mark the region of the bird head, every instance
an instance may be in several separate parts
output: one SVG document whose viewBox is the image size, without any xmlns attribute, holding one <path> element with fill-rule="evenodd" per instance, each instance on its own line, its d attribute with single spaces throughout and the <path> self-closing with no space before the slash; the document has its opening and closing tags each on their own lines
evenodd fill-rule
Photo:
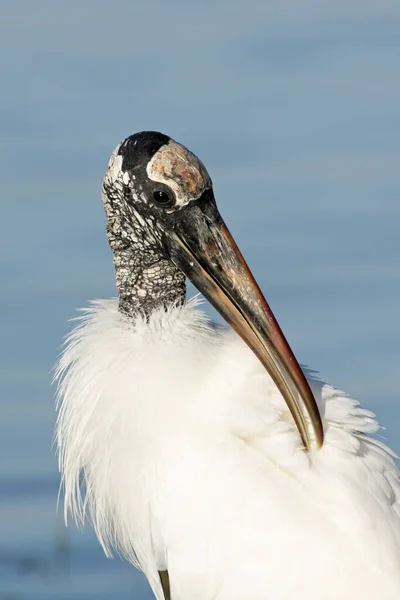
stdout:
<svg viewBox="0 0 400 600">
<path fill-rule="evenodd" d="M 171 263 L 186 275 L 244 340 L 267 370 L 283 396 L 294 419 L 306 449 L 321 446 L 323 439 L 321 418 L 312 393 L 300 367 L 271 310 L 217 208 L 213 192 L 211 179 L 203 163 L 184 146 L 159 132 L 142 132 L 130 136 L 121 143 L 112 154 L 103 183 L 103 199 L 108 217 L 108 226 L 118 243 L 148 253 L 153 260 L 156 256 Z"/>
</svg>

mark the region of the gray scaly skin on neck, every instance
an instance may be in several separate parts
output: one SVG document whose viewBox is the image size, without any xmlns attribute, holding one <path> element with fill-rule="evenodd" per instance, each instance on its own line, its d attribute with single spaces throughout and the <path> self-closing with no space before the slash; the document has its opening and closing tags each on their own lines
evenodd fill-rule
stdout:
<svg viewBox="0 0 400 600">
<path fill-rule="evenodd" d="M 143 228 L 134 212 L 127 216 L 127 206 L 123 196 L 124 192 L 124 183 L 119 180 L 110 182 L 106 176 L 103 183 L 102 198 L 107 218 L 107 234 L 110 246 L 113 253 L 116 278 L 119 300 L 119 311 L 133 320 L 139 315 L 149 318 L 152 312 L 162 307 L 166 308 L 172 304 L 184 304 L 186 294 L 185 275 L 168 260 L 163 257 L 160 253 L 158 244 L 149 231 Z"/>
</svg>

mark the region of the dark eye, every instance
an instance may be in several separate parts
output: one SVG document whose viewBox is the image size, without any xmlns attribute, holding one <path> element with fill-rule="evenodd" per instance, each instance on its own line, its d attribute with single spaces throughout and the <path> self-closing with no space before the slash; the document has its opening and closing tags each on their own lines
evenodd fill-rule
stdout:
<svg viewBox="0 0 400 600">
<path fill-rule="evenodd" d="M 175 199 L 172 193 L 168 193 L 167 191 L 161 190 L 156 190 L 158 191 L 154 191 L 153 196 L 155 202 L 159 205 L 165 208 L 169 208 L 173 206 L 175 202 Z"/>
</svg>

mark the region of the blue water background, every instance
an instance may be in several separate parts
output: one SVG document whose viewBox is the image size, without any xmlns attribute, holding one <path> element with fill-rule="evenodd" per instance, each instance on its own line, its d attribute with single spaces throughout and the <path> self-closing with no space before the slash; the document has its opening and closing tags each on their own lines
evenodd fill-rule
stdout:
<svg viewBox="0 0 400 600">
<path fill-rule="evenodd" d="M 300 360 L 372 408 L 387 427 L 384 437 L 399 453 L 400 415 L 399 389 L 400 307 L 400 3 L 387 0 L 304 0 L 138 1 L 17 0 L 0 6 L 0 172 L 1 176 L 0 303 L 0 600 L 144 599 L 152 597 L 142 576 L 120 560 L 107 561 L 88 527 L 82 534 L 72 526 L 66 531 L 56 513 L 58 474 L 51 443 L 54 417 L 50 372 L 76 307 L 85 306 L 89 299 L 115 295 L 112 261 L 106 239 L 100 184 L 110 152 L 125 135 L 144 129 L 161 130 L 187 145 L 204 160 L 213 178 L 218 204 Z"/>
</svg>

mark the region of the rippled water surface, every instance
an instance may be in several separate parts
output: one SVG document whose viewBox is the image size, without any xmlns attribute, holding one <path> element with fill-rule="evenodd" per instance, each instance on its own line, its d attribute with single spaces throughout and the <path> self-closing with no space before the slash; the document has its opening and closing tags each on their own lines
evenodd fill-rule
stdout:
<svg viewBox="0 0 400 600">
<path fill-rule="evenodd" d="M 162 130 L 189 146 L 206 163 L 213 178 L 219 206 L 271 304 L 300 361 L 307 364 L 375 410 L 386 427 L 385 438 L 399 452 L 400 414 L 398 375 L 400 337 L 399 308 L 400 128 L 400 4 L 388 1 L 318 2 L 307 0 L 168 2 L 117 0 L 113 3 L 99 0 L 60 2 L 19 0 L 0 8 L 1 135 L 0 140 L 1 199 L 0 390 L 0 600 L 151 598 L 143 577 L 120 560 L 107 561 L 88 527 L 83 534 L 56 519 L 58 475 L 51 445 L 54 416 L 49 372 L 74 310 L 91 299 L 115 294 L 111 256 L 107 246 L 100 196 L 101 179 L 111 150 L 127 134 L 144 129 Z"/>
</svg>

